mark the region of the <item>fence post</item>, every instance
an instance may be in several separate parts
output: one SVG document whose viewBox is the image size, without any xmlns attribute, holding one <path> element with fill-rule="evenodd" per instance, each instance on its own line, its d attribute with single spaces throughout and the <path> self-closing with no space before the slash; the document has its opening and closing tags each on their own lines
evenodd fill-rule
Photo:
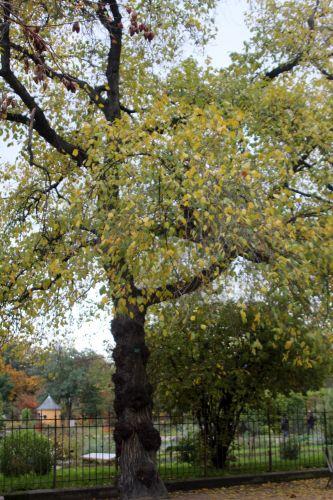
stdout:
<svg viewBox="0 0 333 500">
<path fill-rule="evenodd" d="M 116 487 L 118 486 L 119 480 L 119 452 L 118 445 L 117 445 L 114 440 L 115 446 L 115 475 L 114 482 Z M 111 429 L 111 425 L 112 423 L 112 427 L 114 430 L 114 425 L 115 423 L 113 419 L 111 423 L 111 411 L 109 409 L 108 416 L 109 434 L 109 438 L 110 440 Z M 109 447 L 109 452 L 111 452 L 111 447 Z"/>
<path fill-rule="evenodd" d="M 207 432 L 206 423 L 204 423 L 204 476 L 207 477 Z"/>
<path fill-rule="evenodd" d="M 268 446 L 269 444 L 268 455 L 269 464 L 268 471 L 271 472 L 272 472 L 272 448 L 271 429 L 271 424 L 270 409 L 268 409 L 267 413 L 268 431 Z"/>
<path fill-rule="evenodd" d="M 53 481 L 52 486 L 54 490 L 56 487 L 57 478 L 56 476 L 57 472 L 56 468 L 57 464 L 57 416 L 55 412 L 54 423 L 54 452 L 53 471 Z"/>
<path fill-rule="evenodd" d="M 327 421 L 326 410 L 325 405 L 323 410 L 324 420 L 324 425 L 325 443 L 325 448 L 326 456 L 328 456 L 328 436 Z"/>
</svg>

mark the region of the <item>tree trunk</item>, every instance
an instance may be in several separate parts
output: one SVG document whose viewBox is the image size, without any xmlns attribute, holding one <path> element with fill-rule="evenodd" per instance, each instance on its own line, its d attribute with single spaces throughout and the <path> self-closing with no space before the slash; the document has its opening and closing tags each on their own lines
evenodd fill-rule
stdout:
<svg viewBox="0 0 333 500">
<path fill-rule="evenodd" d="M 200 408 L 197 413 L 197 417 L 200 428 L 209 449 L 210 459 L 213 466 L 218 469 L 224 469 L 228 459 L 230 447 L 234 438 L 239 420 L 240 413 L 240 409 L 234 407 L 233 402 L 232 395 L 226 394 L 217 403 L 212 398 L 208 398 L 204 394 L 200 402 Z"/>
<path fill-rule="evenodd" d="M 230 448 L 234 438 L 239 419 L 239 413 L 226 408 L 223 415 L 215 422 L 212 439 L 211 456 L 213 466 L 218 469 L 224 469 L 230 453 Z"/>
<path fill-rule="evenodd" d="M 229 450 L 232 440 L 233 439 L 228 437 L 228 442 L 225 441 L 221 436 L 217 436 L 216 441 L 216 443 L 214 447 L 211 451 L 212 461 L 213 466 L 218 469 L 224 469 L 228 458 L 228 454 Z"/>
<path fill-rule="evenodd" d="M 145 498 L 150 499 L 167 498 L 167 491 L 157 472 L 156 459 L 156 453 L 161 443 L 159 432 L 153 427 L 152 418 L 152 388 L 147 379 L 146 368 L 149 352 L 145 342 L 144 322 L 146 316 L 135 310 L 133 319 L 126 315 L 116 315 L 112 322 L 112 332 L 116 345 L 113 354 L 116 367 L 116 371 L 113 377 L 115 388 L 115 401 L 114 406 L 117 419 L 114 434 L 119 460 L 120 470 L 119 486 L 122 500 Z"/>
</svg>

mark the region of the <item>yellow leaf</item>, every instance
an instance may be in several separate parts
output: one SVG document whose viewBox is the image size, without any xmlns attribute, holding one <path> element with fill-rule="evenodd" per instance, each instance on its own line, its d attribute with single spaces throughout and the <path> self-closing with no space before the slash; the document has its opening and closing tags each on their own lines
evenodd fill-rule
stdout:
<svg viewBox="0 0 333 500">
<path fill-rule="evenodd" d="M 292 346 L 293 343 L 292 340 L 288 340 L 290 341 L 286 341 L 285 346 L 284 346 L 286 350 L 289 350 Z"/>
</svg>

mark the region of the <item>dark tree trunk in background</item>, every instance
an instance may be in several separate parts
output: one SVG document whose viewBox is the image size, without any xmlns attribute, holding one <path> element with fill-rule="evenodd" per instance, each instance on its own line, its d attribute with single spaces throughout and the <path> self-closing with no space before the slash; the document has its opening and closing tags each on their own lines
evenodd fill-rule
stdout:
<svg viewBox="0 0 333 500">
<path fill-rule="evenodd" d="M 224 469 L 226 465 L 227 460 L 229 456 L 230 447 L 232 443 L 234 436 L 234 432 L 227 434 L 228 425 L 226 429 L 223 428 L 216 432 L 216 436 L 212 436 L 211 455 L 212 464 L 215 468 L 220 469 Z"/>
<path fill-rule="evenodd" d="M 153 427 L 152 418 L 152 388 L 147 379 L 146 368 L 149 352 L 145 342 L 144 322 L 145 316 L 135 310 L 133 319 L 126 315 L 116 315 L 112 322 L 112 332 L 116 345 L 113 354 L 116 370 L 113 376 L 115 387 L 115 401 L 114 406 L 117 419 L 114 434 L 120 466 L 120 474 L 119 487 L 123 499 L 156 498 L 167 498 L 166 489 L 157 472 L 156 453 L 161 443 L 159 432 Z"/>
<path fill-rule="evenodd" d="M 234 407 L 232 397 L 224 396 L 218 404 L 211 399 L 202 398 L 201 407 L 197 415 L 200 428 L 205 437 L 205 441 L 207 445 L 212 466 L 218 469 L 224 469 L 227 461 L 230 455 L 230 448 L 236 433 L 237 426 L 239 422 L 240 412 L 239 408 Z"/>
</svg>

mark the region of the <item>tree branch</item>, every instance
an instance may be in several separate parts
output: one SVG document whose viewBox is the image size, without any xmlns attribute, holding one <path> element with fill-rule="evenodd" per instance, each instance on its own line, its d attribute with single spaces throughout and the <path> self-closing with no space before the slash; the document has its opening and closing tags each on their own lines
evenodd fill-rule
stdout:
<svg viewBox="0 0 333 500">
<path fill-rule="evenodd" d="M 305 192 L 295 188 L 290 187 L 288 183 L 285 183 L 284 187 L 290 191 L 300 195 L 311 199 L 315 199 L 322 202 L 327 203 L 332 203 L 331 200 L 330 200 L 323 198 L 315 193 L 311 193 Z"/>
<path fill-rule="evenodd" d="M 322 75 L 326 77 L 329 81 L 333 81 L 333 73 L 329 73 L 326 69 L 321 66 L 320 64 L 316 63 L 315 66 L 320 72 Z"/>
<path fill-rule="evenodd" d="M 273 79 L 286 72 L 290 71 L 296 67 L 299 63 L 301 61 L 302 55 L 303 54 L 297 54 L 295 57 L 290 60 L 286 62 L 281 64 L 270 71 L 269 71 L 265 73 L 265 77 L 272 80 Z"/>
<path fill-rule="evenodd" d="M 307 211 L 301 212 L 300 212 L 292 217 L 286 221 L 286 224 L 291 223 L 295 223 L 299 218 L 303 218 L 303 219 L 307 218 L 311 218 L 314 217 L 314 218 L 318 217 L 322 214 L 328 214 L 326 213 L 330 210 L 328 207 L 327 209 L 323 209 L 311 211 L 305 212 Z"/>
<path fill-rule="evenodd" d="M 23 55 L 28 59 L 29 59 L 37 65 L 42 65 L 46 76 L 54 80 L 58 80 L 60 81 L 67 80 L 75 84 L 80 88 L 85 91 L 89 98 L 90 102 L 98 107 L 103 111 L 106 103 L 105 99 L 101 95 L 101 90 L 99 89 L 104 89 L 104 87 L 96 88 L 90 85 L 89 83 L 66 72 L 62 72 L 56 71 L 48 65 L 46 63 L 43 57 L 30 52 L 23 47 L 15 43 L 11 42 L 11 48 Z"/>
<path fill-rule="evenodd" d="M 10 39 L 10 5 L 7 1 L 4 8 L 4 22 L 0 24 L 0 44 L 1 60 L 0 75 L 31 112 L 35 109 L 34 125 L 33 127 L 38 133 L 43 138 L 60 153 L 71 156 L 74 161 L 79 164 L 83 163 L 87 157 L 85 152 L 79 147 L 70 143 L 59 135 L 50 125 L 43 111 L 38 105 L 35 100 L 22 83 L 15 75 L 11 69 L 10 60 L 11 56 Z M 10 116 L 19 120 L 19 115 Z M 24 119 L 20 123 L 26 124 Z"/>
<path fill-rule="evenodd" d="M 193 292 L 199 289 L 204 283 L 214 281 L 226 268 L 229 262 L 225 262 L 223 265 L 219 264 L 213 264 L 208 268 L 202 270 L 201 273 L 193 277 L 187 281 L 182 281 L 172 284 L 167 284 L 166 287 L 158 287 L 149 298 L 149 305 L 157 304 L 171 298 L 175 299 Z"/>
<path fill-rule="evenodd" d="M 120 105 L 119 87 L 120 65 L 122 41 L 122 25 L 121 23 L 122 17 L 120 13 L 117 1 L 116 0 L 100 1 L 98 3 L 97 15 L 101 23 L 108 31 L 110 39 L 110 47 L 107 62 L 106 76 L 108 84 L 107 92 L 108 98 L 106 104 L 105 113 L 110 122 L 111 122 L 120 117 L 121 112 Z M 113 17 L 111 21 L 106 8 L 106 4 L 108 5 Z"/>
<path fill-rule="evenodd" d="M 30 122 L 30 118 L 27 116 L 20 113 L 5 112 L 7 113 L 1 117 L 4 119 L 13 122 L 23 124 L 27 126 L 29 126 Z"/>
</svg>

